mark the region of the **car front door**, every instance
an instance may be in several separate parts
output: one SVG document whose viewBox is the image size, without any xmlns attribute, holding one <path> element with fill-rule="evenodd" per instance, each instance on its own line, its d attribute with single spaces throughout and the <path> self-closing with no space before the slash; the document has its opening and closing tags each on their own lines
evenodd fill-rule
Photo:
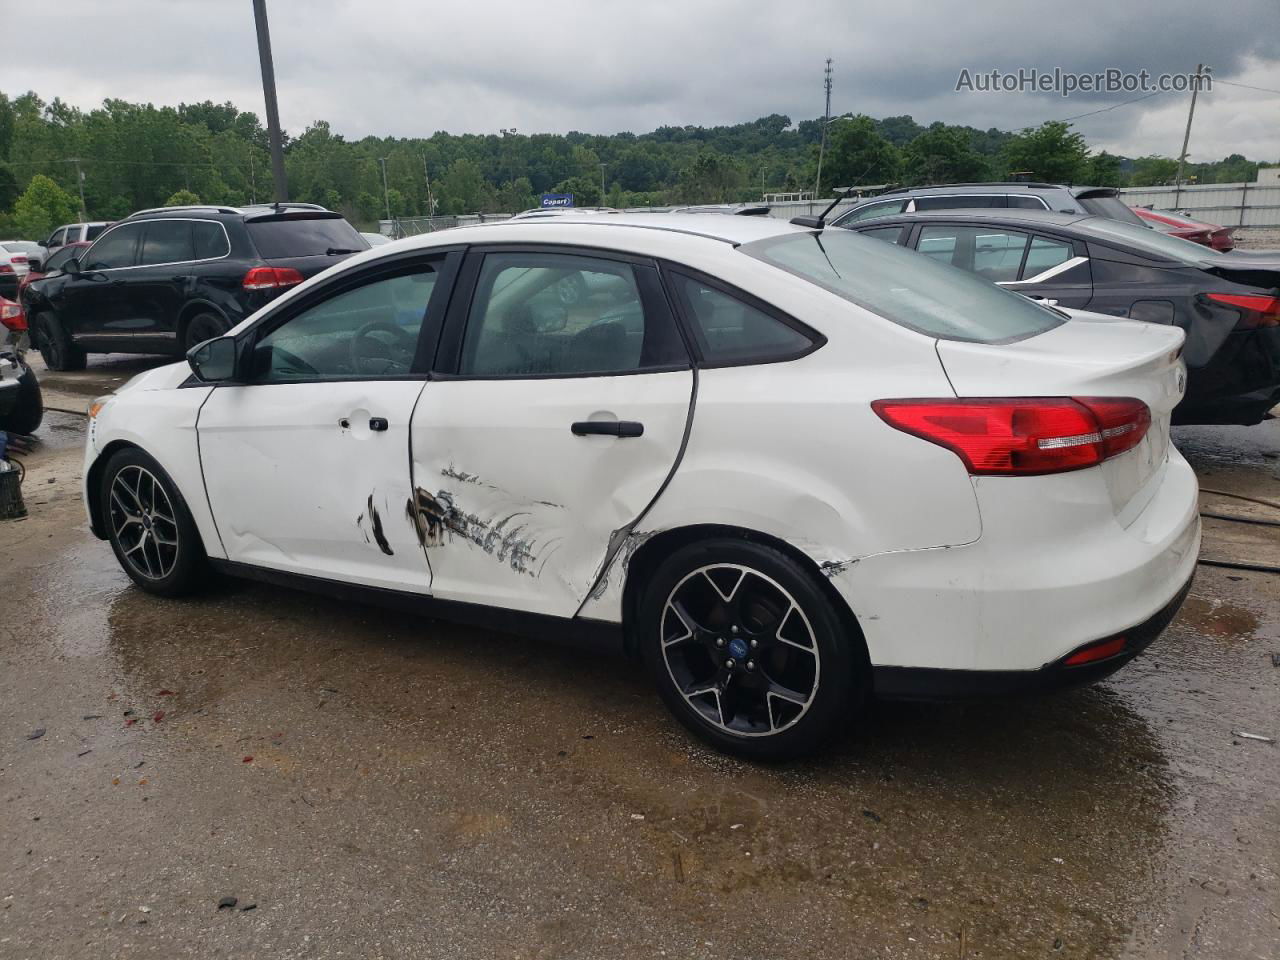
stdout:
<svg viewBox="0 0 1280 960">
<path fill-rule="evenodd" d="M 75 275 L 67 274 L 51 294 L 50 301 L 64 327 L 74 340 L 101 350 L 116 348 L 129 349 L 133 339 L 128 304 L 130 272 L 135 265 L 143 227 L 142 223 L 127 223 L 118 226 L 103 235 L 77 259 L 80 269 Z"/>
<path fill-rule="evenodd" d="M 653 263 L 603 251 L 528 247 L 473 250 L 468 257 L 441 344 L 437 370 L 414 411 L 411 439 L 415 484 L 410 510 L 430 562 L 435 597 L 566 617 L 576 614 L 612 553 L 658 495 L 676 465 L 691 414 L 694 378 L 688 354 Z"/>
<path fill-rule="evenodd" d="M 1064 307 L 1083 308 L 1090 304 L 1093 294 L 1091 267 L 1084 244 L 1077 244 L 1067 238 L 1032 235 L 1018 279 L 1001 285 L 1036 299 L 1051 300 Z"/>
<path fill-rule="evenodd" d="M 199 412 L 197 431 L 208 502 L 228 560 L 319 578 L 421 593 L 430 591 L 430 569 L 407 509 L 411 496 L 410 417 L 423 388 L 459 254 L 443 251 L 397 257 L 344 273 L 273 312 L 243 334 L 243 365 L 237 384 L 217 386 Z"/>
</svg>

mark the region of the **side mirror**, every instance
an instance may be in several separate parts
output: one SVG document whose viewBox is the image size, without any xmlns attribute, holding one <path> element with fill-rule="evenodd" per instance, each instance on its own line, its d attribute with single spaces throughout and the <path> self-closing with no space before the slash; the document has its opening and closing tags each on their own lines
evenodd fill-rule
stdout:
<svg viewBox="0 0 1280 960">
<path fill-rule="evenodd" d="M 202 382 L 211 383 L 225 382 L 234 379 L 236 368 L 237 345 L 234 337 L 224 336 L 205 341 L 193 347 L 187 353 L 186 358 L 195 376 Z"/>
<path fill-rule="evenodd" d="M 65 260 L 61 268 L 62 272 L 73 277 L 81 274 L 81 267 L 78 258 L 72 257 Z"/>
</svg>

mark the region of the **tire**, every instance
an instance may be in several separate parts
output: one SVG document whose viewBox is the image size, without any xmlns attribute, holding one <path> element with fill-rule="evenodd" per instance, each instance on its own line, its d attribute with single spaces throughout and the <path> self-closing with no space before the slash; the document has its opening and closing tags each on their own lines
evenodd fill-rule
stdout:
<svg viewBox="0 0 1280 960">
<path fill-rule="evenodd" d="M 207 312 L 202 312 L 192 317 L 187 323 L 184 334 L 184 352 L 189 352 L 191 348 L 207 340 L 222 336 L 230 327 L 226 320 L 218 314 Z"/>
<path fill-rule="evenodd" d="M 691 545 L 674 552 L 655 572 L 643 591 L 637 622 L 639 649 L 664 701 L 683 725 L 716 749 L 748 758 L 781 760 L 818 751 L 861 707 L 871 683 L 864 642 L 848 625 L 817 578 L 781 551 L 751 541 L 723 538 Z"/>
<path fill-rule="evenodd" d="M 135 583 L 145 591 L 162 596 L 174 597 L 192 592 L 206 580 L 207 559 L 200 536 L 185 501 L 169 476 L 153 458 L 138 448 L 126 448 L 112 455 L 103 469 L 98 493 L 101 510 L 110 543 L 120 565 Z"/>
<path fill-rule="evenodd" d="M 0 430 L 20 434 L 32 434 L 38 429 L 42 421 L 44 411 L 40 386 L 34 372 L 29 368 L 18 380 L 17 396 L 14 406 L 7 415 L 0 417 Z"/>
<path fill-rule="evenodd" d="M 83 370 L 86 365 L 87 355 L 84 350 L 76 346 L 56 315 L 51 312 L 44 312 L 34 317 L 32 336 L 35 345 L 50 370 L 61 372 Z"/>
</svg>

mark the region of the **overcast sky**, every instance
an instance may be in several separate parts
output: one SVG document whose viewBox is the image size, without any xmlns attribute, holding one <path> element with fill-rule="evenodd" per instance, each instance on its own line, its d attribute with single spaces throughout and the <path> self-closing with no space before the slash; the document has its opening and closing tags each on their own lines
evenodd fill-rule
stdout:
<svg viewBox="0 0 1280 960">
<path fill-rule="evenodd" d="M 1280 0 L 1117 0 L 942 2 L 910 0 L 862 5 L 847 0 L 651 0 L 641 3 L 606 0 L 268 0 L 283 125 L 295 135 L 320 118 L 351 140 L 367 135 L 426 136 L 437 130 L 483 133 L 514 127 L 521 132 L 643 132 L 664 124 L 732 124 L 779 112 L 797 120 L 822 114 L 822 61 L 834 58 L 833 110 L 1014 129 L 1101 109 L 1134 96 L 955 93 L 958 72 L 1058 67 L 1082 73 L 1112 68 L 1159 73 L 1193 71 L 1198 61 L 1211 65 L 1216 79 L 1280 91 Z M 0 89 L 11 95 L 30 89 L 90 109 L 108 97 L 161 104 L 226 99 L 263 116 L 251 0 L 60 0 L 36 43 L 12 33 L 0 63 Z M 1220 84 L 1198 101 L 1190 158 L 1209 161 L 1237 151 L 1253 159 L 1280 161 L 1280 94 Z M 1169 93 L 1075 121 L 1093 147 L 1133 156 L 1154 153 L 1177 156 L 1190 95 Z"/>
</svg>

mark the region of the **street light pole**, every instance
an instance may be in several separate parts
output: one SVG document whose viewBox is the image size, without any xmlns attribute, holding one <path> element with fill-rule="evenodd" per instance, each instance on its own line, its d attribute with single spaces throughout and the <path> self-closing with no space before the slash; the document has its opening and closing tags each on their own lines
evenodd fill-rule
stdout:
<svg viewBox="0 0 1280 960">
<path fill-rule="evenodd" d="M 253 0 L 253 4 L 267 119 L 276 203 L 282 203 L 288 201 L 288 189 L 283 154 L 282 137 L 279 120 L 275 80 L 265 0 Z"/>
</svg>

